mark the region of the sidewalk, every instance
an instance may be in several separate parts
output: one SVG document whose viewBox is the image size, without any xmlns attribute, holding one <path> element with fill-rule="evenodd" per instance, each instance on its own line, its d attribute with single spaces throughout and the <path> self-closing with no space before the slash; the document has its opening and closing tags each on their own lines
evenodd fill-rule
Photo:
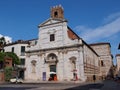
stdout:
<svg viewBox="0 0 120 90">
<path fill-rule="evenodd" d="M 76 83 L 77 84 L 84 83 L 86 82 L 78 81 L 25 81 L 22 83 L 37 83 L 35 84 L 42 83 L 64 83 L 68 84 L 66 83 L 70 84 L 71 82 L 71 84 Z"/>
<path fill-rule="evenodd" d="M 0 81 L 0 84 L 6 83 L 4 81 Z"/>
</svg>

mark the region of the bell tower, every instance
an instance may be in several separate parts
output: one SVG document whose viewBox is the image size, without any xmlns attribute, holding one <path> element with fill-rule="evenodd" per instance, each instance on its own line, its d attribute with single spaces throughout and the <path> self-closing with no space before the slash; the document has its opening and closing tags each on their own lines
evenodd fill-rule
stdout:
<svg viewBox="0 0 120 90">
<path fill-rule="evenodd" d="M 56 19 L 64 19 L 64 13 L 63 8 L 60 4 L 59 6 L 55 6 L 51 8 L 51 18 Z"/>
</svg>

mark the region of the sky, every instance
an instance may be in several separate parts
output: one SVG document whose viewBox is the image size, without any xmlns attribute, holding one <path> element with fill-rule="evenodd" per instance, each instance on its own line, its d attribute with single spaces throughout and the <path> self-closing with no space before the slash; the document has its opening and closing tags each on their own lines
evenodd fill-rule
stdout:
<svg viewBox="0 0 120 90">
<path fill-rule="evenodd" d="M 68 21 L 68 26 L 81 37 L 85 41 L 89 44 L 94 43 L 105 42 L 109 42 L 111 45 L 111 53 L 113 54 L 114 58 L 114 64 L 116 64 L 116 62 L 115 55 L 119 53 L 120 53 L 120 50 L 118 50 L 118 46 L 120 42 L 120 0 L 0 0 L 0 37 L 4 36 L 6 39 L 6 40 L 10 42 L 18 40 L 28 40 L 36 38 L 38 38 L 38 25 L 43 22 L 49 18 L 50 18 L 50 8 L 57 5 L 62 5 L 62 6 L 64 9 L 64 16 Z"/>
</svg>

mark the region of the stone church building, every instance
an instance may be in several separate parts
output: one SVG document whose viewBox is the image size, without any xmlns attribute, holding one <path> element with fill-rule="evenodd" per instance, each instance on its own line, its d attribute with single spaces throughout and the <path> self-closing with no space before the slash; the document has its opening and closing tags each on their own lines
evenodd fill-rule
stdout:
<svg viewBox="0 0 120 90">
<path fill-rule="evenodd" d="M 25 74 L 25 80 L 28 81 L 46 81 L 50 80 L 59 81 L 70 81 L 74 80 L 83 81 L 89 80 L 94 78 L 92 77 L 95 76 L 97 80 L 100 76 L 99 57 L 99 55 L 81 38 L 68 26 L 68 22 L 67 21 L 64 17 L 64 12 L 62 7 L 60 6 L 56 6 L 51 8 L 51 14 L 49 19 L 38 25 L 39 32 L 38 37 L 38 39 L 36 45 L 31 46 L 27 47 L 26 54 L 26 58 L 25 65 L 26 69 Z"/>
</svg>

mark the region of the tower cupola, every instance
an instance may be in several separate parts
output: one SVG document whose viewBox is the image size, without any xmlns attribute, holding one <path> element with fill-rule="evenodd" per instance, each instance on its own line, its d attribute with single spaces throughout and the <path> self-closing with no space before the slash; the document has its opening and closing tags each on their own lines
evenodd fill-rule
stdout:
<svg viewBox="0 0 120 90">
<path fill-rule="evenodd" d="M 56 6 L 55 6 L 51 8 L 51 18 L 56 19 L 63 19 L 64 18 L 64 14 L 63 7 L 60 5 Z"/>
</svg>

